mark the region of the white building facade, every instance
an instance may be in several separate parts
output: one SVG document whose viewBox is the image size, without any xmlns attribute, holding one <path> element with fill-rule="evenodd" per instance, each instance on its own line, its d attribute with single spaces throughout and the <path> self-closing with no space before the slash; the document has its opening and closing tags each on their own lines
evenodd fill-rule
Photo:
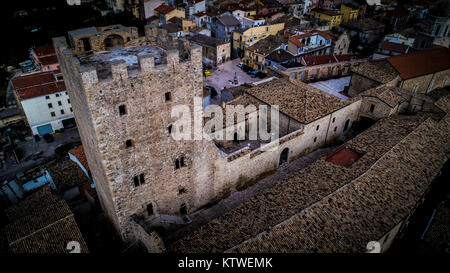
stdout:
<svg viewBox="0 0 450 273">
<path fill-rule="evenodd" d="M 21 101 L 22 107 L 27 119 L 29 125 L 32 131 L 33 135 L 43 135 L 47 133 L 54 133 L 58 130 L 65 128 L 66 122 L 71 122 L 68 120 L 74 118 L 72 107 L 70 103 L 70 99 L 66 91 L 32 98 Z"/>
</svg>

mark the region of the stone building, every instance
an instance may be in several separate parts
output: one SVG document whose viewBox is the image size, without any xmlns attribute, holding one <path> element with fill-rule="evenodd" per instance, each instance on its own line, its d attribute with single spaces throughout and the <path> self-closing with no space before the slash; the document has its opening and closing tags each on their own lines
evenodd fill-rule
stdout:
<svg viewBox="0 0 450 273">
<path fill-rule="evenodd" d="M 421 51 L 390 57 L 384 60 L 368 62 L 356 67 L 352 68 L 352 77 L 348 94 L 354 96 L 366 90 L 385 84 L 392 86 L 396 86 L 414 93 L 420 93 L 425 94 L 437 88 L 445 87 L 449 85 L 450 69 L 450 53 L 447 48 L 436 49 Z"/>
<path fill-rule="evenodd" d="M 357 119 L 361 99 L 345 102 L 313 87 L 295 80 L 280 79 L 254 86 L 245 91 L 246 95 L 234 99 L 242 100 L 237 104 L 280 105 L 280 138 L 275 142 L 240 140 L 217 141 L 207 140 L 174 140 L 171 135 L 177 129 L 176 118 L 171 117 L 171 110 L 176 105 L 186 105 L 194 114 L 193 119 L 202 114 L 201 99 L 203 94 L 202 51 L 200 46 L 191 46 L 181 39 L 169 36 L 165 31 L 147 26 L 144 36 L 137 36 L 136 28 L 89 28 L 89 34 L 84 31 L 74 31 L 69 37 L 71 47 L 65 38 L 54 38 L 54 44 L 69 93 L 89 167 L 102 207 L 124 239 L 131 240 L 144 236 L 141 228 L 149 232 L 145 240 L 149 246 L 161 246 L 153 232 L 155 227 L 171 224 L 182 225 L 189 222 L 189 215 L 203 206 L 221 199 L 255 181 L 260 177 L 277 169 L 280 163 L 287 162 L 333 141 L 350 128 Z M 91 47 L 84 51 L 82 39 L 88 41 Z M 194 108 L 195 97 L 200 98 L 200 107 Z M 118 41 L 110 47 L 112 32 Z"/>
<path fill-rule="evenodd" d="M 60 61 L 63 74 L 67 75 L 66 84 L 71 98 L 83 145 L 102 206 L 116 227 L 124 237 L 128 237 L 127 228 L 130 216 L 134 214 L 145 214 L 151 216 L 157 213 L 177 214 L 199 206 L 194 200 L 202 199 L 194 197 L 197 193 L 190 177 L 201 177 L 197 164 L 193 160 L 201 150 L 195 147 L 199 143 L 174 141 L 170 136 L 171 119 L 170 112 L 172 105 L 191 105 L 195 96 L 201 97 L 203 92 L 201 47 L 180 48 L 177 39 L 169 37 L 165 32 L 150 28 L 146 28 L 146 36 L 137 37 L 137 28 L 122 28 L 113 31 L 120 42 L 106 52 L 98 53 L 96 49 L 103 51 L 109 44 L 109 29 L 91 28 L 90 35 L 77 36 L 68 34 L 72 45 L 80 45 L 80 39 L 87 39 L 95 51 L 91 54 L 92 50 L 83 51 L 83 47 L 70 47 L 64 38 L 55 38 L 54 43 Z M 159 159 L 152 161 L 147 160 L 150 155 Z M 176 168 L 175 161 L 183 163 Z M 181 193 L 181 188 L 185 188 L 185 194 Z"/>
<path fill-rule="evenodd" d="M 190 41 L 203 47 L 203 62 L 211 64 L 215 66 L 219 65 L 230 60 L 231 52 L 231 46 L 230 42 L 222 42 L 215 38 L 200 34 L 196 34 L 189 38 Z"/>
</svg>

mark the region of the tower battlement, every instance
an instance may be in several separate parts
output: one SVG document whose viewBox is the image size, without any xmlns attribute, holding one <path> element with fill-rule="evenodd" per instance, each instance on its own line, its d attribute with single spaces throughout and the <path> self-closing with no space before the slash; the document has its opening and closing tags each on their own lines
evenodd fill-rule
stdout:
<svg viewBox="0 0 450 273">
<path fill-rule="evenodd" d="M 90 28 L 69 33 L 69 41 L 62 37 L 54 38 L 53 42 L 71 101 L 81 139 L 101 204 L 111 220 L 124 237 L 128 237 L 129 227 L 129 218 L 132 214 L 153 216 L 159 213 L 176 215 L 180 213 L 180 207 L 196 208 L 200 205 L 192 195 L 195 194 L 193 182 L 195 168 L 190 168 L 198 150 L 197 143 L 189 143 L 174 141 L 167 130 L 176 120 L 171 114 L 172 107 L 176 105 L 192 105 L 195 97 L 201 97 L 203 93 L 202 58 L 202 48 L 197 45 L 190 46 L 181 40 L 171 36 L 164 30 L 147 27 L 145 36 L 138 37 L 134 29 L 118 26 L 113 28 Z M 174 160 L 183 158 L 184 169 L 174 170 Z M 177 198 L 180 187 L 184 187 L 188 192 Z"/>
</svg>

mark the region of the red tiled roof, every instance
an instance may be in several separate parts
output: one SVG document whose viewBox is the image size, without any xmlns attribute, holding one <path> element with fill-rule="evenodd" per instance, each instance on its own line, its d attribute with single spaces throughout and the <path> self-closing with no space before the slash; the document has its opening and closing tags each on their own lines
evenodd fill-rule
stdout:
<svg viewBox="0 0 450 273">
<path fill-rule="evenodd" d="M 397 52 L 402 53 L 406 53 L 408 46 L 402 44 L 389 42 L 390 41 L 385 41 L 380 45 L 380 49 L 385 50 Z"/>
<path fill-rule="evenodd" d="M 304 61 L 307 66 L 317 65 L 340 62 L 349 61 L 353 59 L 359 59 L 362 57 L 358 54 L 356 54 L 350 53 L 352 54 L 332 55 L 318 55 L 308 56 L 303 58 Z"/>
<path fill-rule="evenodd" d="M 152 16 L 148 18 L 147 17 L 147 22 L 152 22 L 160 19 L 156 16 Z"/>
<path fill-rule="evenodd" d="M 54 48 L 53 45 L 44 45 L 46 46 L 41 46 L 33 48 L 33 50 L 38 57 L 40 57 L 50 55 L 55 55 L 56 53 Z"/>
<path fill-rule="evenodd" d="M 293 37 L 292 37 L 288 40 L 297 46 L 298 47 L 302 47 L 306 46 L 306 45 L 302 43 Z"/>
<path fill-rule="evenodd" d="M 294 36 L 293 36 L 290 38 L 299 39 L 309 37 L 313 36 L 313 34 L 311 33 L 303 33 L 305 34 L 301 34 Z"/>
<path fill-rule="evenodd" d="M 165 4 L 162 4 L 156 8 L 155 11 L 157 11 L 157 12 L 162 14 L 166 14 L 176 9 Z"/>
<path fill-rule="evenodd" d="M 324 39 L 329 40 L 333 39 L 333 37 L 324 32 L 320 31 L 316 31 L 316 33 L 324 38 Z"/>
<path fill-rule="evenodd" d="M 342 146 L 325 157 L 322 159 L 324 160 L 331 163 L 348 168 L 354 164 L 360 157 L 361 159 L 361 155 L 354 151 L 343 146 Z"/>
<path fill-rule="evenodd" d="M 47 83 L 55 81 L 55 79 L 54 72 L 50 71 L 51 72 L 43 72 L 17 77 L 11 80 L 14 89 L 20 89 L 33 86 Z"/>
<path fill-rule="evenodd" d="M 65 91 L 66 89 L 64 81 L 58 81 L 60 82 L 46 83 L 48 84 L 39 85 L 22 89 L 16 91 L 18 96 L 20 100 L 23 100 L 32 98 L 42 96 L 59 92 Z"/>
<path fill-rule="evenodd" d="M 59 92 L 65 91 L 66 89 L 64 81 L 57 81 L 55 74 L 60 73 L 57 71 L 50 71 L 48 72 L 42 72 L 34 74 L 17 77 L 11 80 L 13 88 L 14 88 L 17 95 L 20 100 L 23 100 L 46 95 Z"/>
<path fill-rule="evenodd" d="M 52 56 L 43 57 L 39 58 L 40 63 L 45 66 L 55 64 L 59 63 L 58 62 L 58 60 L 56 55 L 52 55 Z"/>
<path fill-rule="evenodd" d="M 201 17 L 206 16 L 206 12 L 201 12 L 193 14 L 193 16 L 197 17 Z"/>
<path fill-rule="evenodd" d="M 443 48 L 438 48 L 440 49 L 425 50 L 387 58 L 388 62 L 400 73 L 401 78 L 405 80 L 425 75 L 434 73 L 445 70 L 450 69 L 450 54 L 449 49 Z"/>
<path fill-rule="evenodd" d="M 307 66 L 318 65 L 331 63 L 335 63 L 337 62 L 336 58 L 332 55 L 319 55 L 315 56 L 311 56 L 305 57 L 303 59 L 305 62 Z"/>
<path fill-rule="evenodd" d="M 69 153 L 70 153 L 76 157 L 87 171 L 89 171 L 89 167 L 84 150 L 83 145 L 81 145 L 77 147 L 70 150 L 69 149 Z"/>
</svg>

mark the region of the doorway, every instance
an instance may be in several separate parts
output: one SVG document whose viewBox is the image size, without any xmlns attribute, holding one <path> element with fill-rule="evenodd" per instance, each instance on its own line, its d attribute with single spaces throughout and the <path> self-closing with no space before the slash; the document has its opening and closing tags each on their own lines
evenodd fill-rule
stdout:
<svg viewBox="0 0 450 273">
<path fill-rule="evenodd" d="M 288 162 L 289 154 L 289 148 L 285 148 L 281 153 L 280 155 L 279 162 L 279 166 L 281 166 L 283 164 Z"/>
</svg>

